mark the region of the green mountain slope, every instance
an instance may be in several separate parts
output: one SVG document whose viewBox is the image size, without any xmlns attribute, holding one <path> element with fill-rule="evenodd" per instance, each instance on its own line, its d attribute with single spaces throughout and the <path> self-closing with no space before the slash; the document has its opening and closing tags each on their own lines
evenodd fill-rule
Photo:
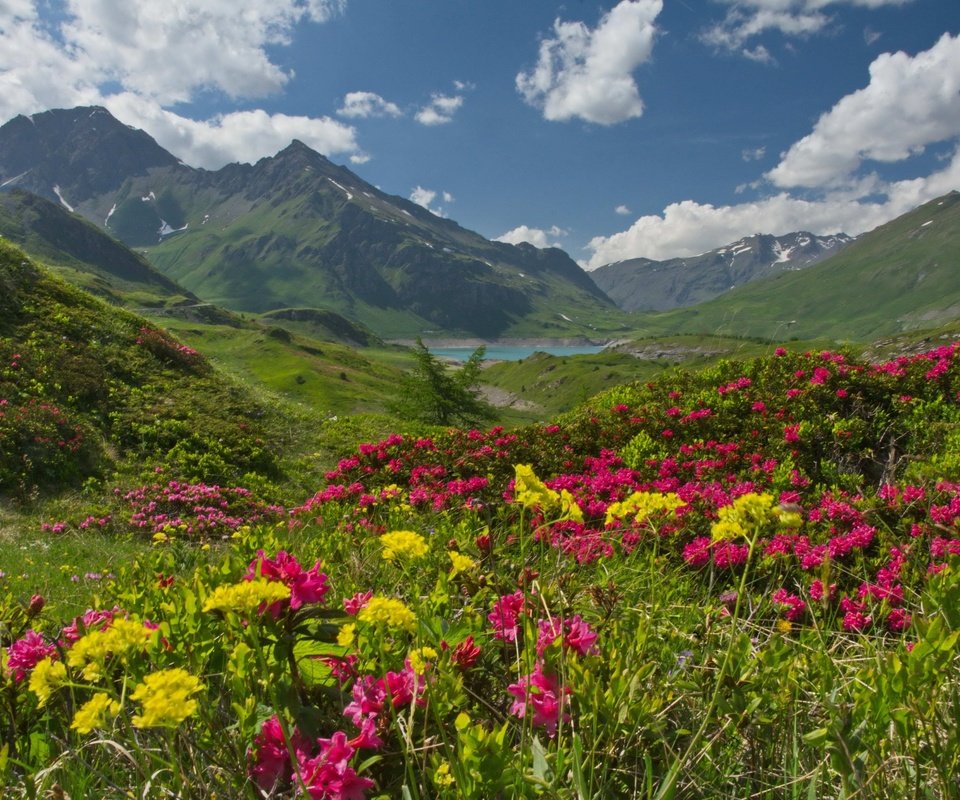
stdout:
<svg viewBox="0 0 960 800">
<path fill-rule="evenodd" d="M 13 120 L 0 128 L 0 184 L 27 188 L 77 211 L 130 246 L 144 251 L 159 269 L 207 301 L 233 309 L 258 313 L 289 307 L 329 309 L 365 325 L 381 336 L 409 336 L 429 331 L 486 337 L 531 335 L 571 337 L 622 327 L 624 316 L 564 251 L 492 242 L 403 198 L 388 195 L 296 141 L 275 156 L 251 165 L 233 164 L 213 172 L 191 168 L 177 161 L 143 133 L 123 126 L 101 108 L 56 111 Z M 102 139 L 124 155 L 119 166 L 96 144 Z M 77 141 L 76 153 L 67 159 L 67 143 Z M 95 181 L 83 177 L 97 172 Z"/>
<path fill-rule="evenodd" d="M 720 298 L 691 308 L 643 317 L 638 327 L 649 333 L 707 333 L 758 336 L 773 339 L 829 337 L 833 339 L 865 341 L 911 329 L 930 328 L 960 316 L 960 193 L 955 191 L 920 207 L 864 235 L 836 255 L 802 271 L 780 274 L 734 290 Z"/>
<path fill-rule="evenodd" d="M 170 476 L 225 484 L 254 474 L 262 481 L 279 477 L 283 427 L 276 413 L 250 390 L 224 379 L 203 356 L 134 314 L 113 307 L 69 285 L 29 259 L 23 251 L 7 243 L 0 243 L 0 495 L 28 498 L 38 491 L 58 493 L 91 479 L 97 481 L 124 474 L 151 474 L 159 466 Z"/>
<path fill-rule="evenodd" d="M 0 193 L 0 236 L 23 248 L 35 257 L 67 274 L 67 279 L 115 302 L 125 299 L 139 303 L 200 302 L 196 297 L 154 268 L 149 262 L 106 234 L 100 229 L 59 205 L 20 188 Z"/>
</svg>

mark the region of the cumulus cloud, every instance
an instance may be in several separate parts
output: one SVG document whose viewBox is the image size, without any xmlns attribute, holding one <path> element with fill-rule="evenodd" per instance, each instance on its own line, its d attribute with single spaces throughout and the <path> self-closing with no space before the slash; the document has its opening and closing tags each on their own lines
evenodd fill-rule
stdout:
<svg viewBox="0 0 960 800">
<path fill-rule="evenodd" d="M 720 207 L 688 200 L 669 205 L 662 213 L 642 216 L 623 232 L 590 240 L 587 268 L 636 257 L 661 259 L 699 254 L 757 232 L 781 234 L 803 229 L 822 234 L 843 231 L 854 236 L 960 187 L 960 36 L 944 35 L 928 50 L 911 57 L 903 52 L 881 55 L 871 64 L 869 85 L 842 98 L 818 120 L 812 131 L 781 155 L 780 163 L 760 180 L 743 186 L 754 190 L 772 186 L 777 193 L 755 201 Z M 892 181 L 884 179 L 877 171 L 860 171 L 870 161 L 872 166 L 908 160 L 935 144 L 950 150 L 939 169 L 920 177 Z M 744 152 L 744 159 L 762 156 L 761 149 Z M 795 189 L 802 189 L 805 197 L 797 197 Z"/>
<path fill-rule="evenodd" d="M 765 147 L 761 147 L 744 149 L 741 154 L 742 160 L 746 162 L 761 160 L 765 155 L 766 152 Z"/>
<path fill-rule="evenodd" d="M 626 230 L 607 237 L 593 237 L 587 248 L 592 253 L 583 266 L 589 269 L 629 258 L 645 257 L 659 260 L 699 254 L 755 233 L 783 234 L 799 230 L 807 230 L 821 234 L 842 232 L 857 235 L 878 226 L 928 201 L 960 187 L 960 148 L 958 146 L 944 168 L 925 177 L 888 183 L 867 181 L 849 188 L 835 190 L 813 200 L 796 198 L 785 192 L 757 201 L 725 206 L 715 206 L 687 200 L 669 205 L 661 214 L 640 217 Z M 882 201 L 871 201 L 878 192 L 886 198 Z"/>
<path fill-rule="evenodd" d="M 44 22 L 37 10 L 42 0 L 8 0 L 0 4 L 0 115 L 3 119 L 52 108 L 101 103 L 124 122 L 144 129 L 183 160 L 197 166 L 216 167 L 232 161 L 250 161 L 272 153 L 296 137 L 327 155 L 341 153 L 360 155 L 353 128 L 330 119 L 244 111 L 199 121 L 169 111 L 171 106 L 190 103 L 203 93 L 218 92 L 230 97 L 258 97 L 282 89 L 293 75 L 270 60 L 270 49 L 289 43 L 297 25 L 305 21 L 324 22 L 343 8 L 344 0 L 211 0 L 201 4 L 188 0 L 145 0 L 119 4 L 111 0 L 66 0 L 59 22 Z"/>
<path fill-rule="evenodd" d="M 567 235 L 567 231 L 555 225 L 546 230 L 538 228 L 533 228 L 526 225 L 521 225 L 495 238 L 494 240 L 516 245 L 525 242 L 540 248 L 559 247 L 558 239 Z"/>
<path fill-rule="evenodd" d="M 769 31 L 776 31 L 787 37 L 810 36 L 830 29 L 833 18 L 823 10 L 831 5 L 845 4 L 869 8 L 878 8 L 884 6 L 903 5 L 913 0 L 726 0 L 729 8 L 723 20 L 707 28 L 700 36 L 703 41 L 720 49 L 738 53 L 754 60 L 770 63 L 774 61 L 767 48 L 760 44 L 751 48 L 746 44 L 753 38 Z"/>
<path fill-rule="evenodd" d="M 357 91 L 346 94 L 341 108 L 336 111 L 338 115 L 351 118 L 394 117 L 402 116 L 402 111 L 396 104 L 388 101 L 376 93 L 365 91 Z"/>
<path fill-rule="evenodd" d="M 68 18 L 61 28 L 64 40 L 90 64 L 95 64 L 106 78 L 119 82 L 124 89 L 151 97 L 164 104 L 189 101 L 197 89 L 215 88 L 233 97 L 258 97 L 277 91 L 286 84 L 291 75 L 272 62 L 266 48 L 288 44 L 294 27 L 302 21 L 325 22 L 340 4 L 316 0 L 306 3 L 293 0 L 213 0 L 199 4 L 193 0 L 140 0 L 118 4 L 115 0 L 68 0 Z"/>
<path fill-rule="evenodd" d="M 631 213 L 629 208 L 625 205 L 621 204 L 615 208 L 615 213 L 622 216 L 627 216 Z"/>
<path fill-rule="evenodd" d="M 106 107 L 121 121 L 147 130 L 161 145 L 190 165 L 214 169 L 232 161 L 253 162 L 265 155 L 274 154 L 296 138 L 318 151 L 327 154 L 349 153 L 357 150 L 354 130 L 332 119 L 267 113 L 261 110 L 244 111 L 217 116 L 209 120 L 191 120 L 164 109 L 154 102 L 130 93 L 124 93 L 105 98 Z"/>
<path fill-rule="evenodd" d="M 444 203 L 449 204 L 454 202 L 454 197 L 450 192 L 441 190 L 433 190 L 417 185 L 411 192 L 409 199 L 413 202 L 423 207 L 435 215 L 442 217 L 447 216 L 445 207 L 432 205 L 439 195 Z"/>
<path fill-rule="evenodd" d="M 452 122 L 455 112 L 463 105 L 464 99 L 462 95 L 447 95 L 440 93 L 433 93 L 429 104 L 420 109 L 415 115 L 416 121 L 424 125 L 431 126 L 445 124 Z"/>
<path fill-rule="evenodd" d="M 553 36 L 541 41 L 537 65 L 528 72 L 520 72 L 516 77 L 516 88 L 528 104 L 542 109 L 545 120 L 560 121 L 579 118 L 592 123 L 608 125 L 641 116 L 645 109 L 632 73 L 650 58 L 657 30 L 654 21 L 662 9 L 662 0 L 623 0 L 602 17 L 597 27 L 592 30 L 582 22 L 554 21 Z"/>
<path fill-rule="evenodd" d="M 960 38 L 945 33 L 933 47 L 912 57 L 902 52 L 881 54 L 870 66 L 870 82 L 866 87 L 844 97 L 818 120 L 812 132 L 790 147 L 776 167 L 768 172 L 766 178 L 779 187 L 826 187 L 845 183 L 864 161 L 891 162 L 901 161 L 921 152 L 930 144 L 950 140 L 960 135 Z"/>
</svg>

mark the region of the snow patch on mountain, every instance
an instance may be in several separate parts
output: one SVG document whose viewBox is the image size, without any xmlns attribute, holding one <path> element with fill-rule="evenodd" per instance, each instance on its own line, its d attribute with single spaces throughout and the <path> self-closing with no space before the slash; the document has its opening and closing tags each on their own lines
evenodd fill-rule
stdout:
<svg viewBox="0 0 960 800">
<path fill-rule="evenodd" d="M 63 206 L 70 212 L 74 212 L 74 208 L 67 202 L 63 196 L 59 185 L 54 185 L 53 190 Z"/>
</svg>

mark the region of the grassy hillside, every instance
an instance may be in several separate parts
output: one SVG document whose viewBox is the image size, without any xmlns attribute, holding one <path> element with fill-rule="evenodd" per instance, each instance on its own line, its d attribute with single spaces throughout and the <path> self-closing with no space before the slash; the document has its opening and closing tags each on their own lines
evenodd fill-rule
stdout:
<svg viewBox="0 0 960 800">
<path fill-rule="evenodd" d="M 115 474 L 138 474 L 159 466 L 175 478 L 224 483 L 251 474 L 268 481 L 279 477 L 281 445 L 275 414 L 249 391 L 217 374 L 206 358 L 140 317 L 108 305 L 68 285 L 27 258 L 24 252 L 6 243 L 0 244 L 0 365 L 0 493 L 21 498 L 108 479 Z"/>
<path fill-rule="evenodd" d="M 960 459 L 960 350 L 952 346 L 874 366 L 838 351 L 773 354 L 615 387 L 570 415 L 521 429 L 393 435 L 360 445 L 317 484 L 314 496 L 284 511 L 281 525 L 243 509 L 228 540 L 146 510 L 147 530 L 123 521 L 145 542 L 141 554 L 97 579 L 79 576 L 70 606 L 39 595 L 28 579 L 0 582 L 0 676 L 10 724 L 0 729 L 0 775 L 9 796 L 125 797 L 135 787 L 195 798 L 396 797 L 483 800 L 494 797 L 540 798 L 953 797 L 960 749 Z M 46 541 L 69 541 L 79 523 L 63 518 Z M 26 563 L 4 549 L 0 566 Z M 57 549 L 73 571 L 75 552 Z"/>
<path fill-rule="evenodd" d="M 960 315 L 960 193 L 955 192 L 929 203 L 865 235 L 834 256 L 808 269 L 761 280 L 731 291 L 717 300 L 686 309 L 643 317 L 639 328 L 653 334 L 684 332 L 760 336 L 775 340 L 822 337 L 862 342 L 908 330 L 933 327 Z"/>
</svg>

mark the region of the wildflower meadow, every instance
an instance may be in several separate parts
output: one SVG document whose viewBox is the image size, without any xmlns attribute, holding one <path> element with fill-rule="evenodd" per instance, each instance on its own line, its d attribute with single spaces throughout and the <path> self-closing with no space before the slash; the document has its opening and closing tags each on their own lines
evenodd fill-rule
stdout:
<svg viewBox="0 0 960 800">
<path fill-rule="evenodd" d="M 108 508 L 43 522 L 51 538 L 98 530 L 105 546 L 122 533 L 143 542 L 137 556 L 94 584 L 78 609 L 0 580 L 0 776 L 9 797 L 196 798 L 649 798 L 944 798 L 960 796 L 960 667 L 960 347 L 950 346 L 876 365 L 844 352 L 776 353 L 617 388 L 550 422 L 523 428 L 396 433 L 344 455 L 310 496 L 288 506 L 270 502 L 250 487 L 198 483 L 158 468 L 154 481 L 116 491 Z M 193 367 L 194 356 L 156 338 L 143 340 Z M 53 410 L 23 411 L 62 428 Z"/>
</svg>

